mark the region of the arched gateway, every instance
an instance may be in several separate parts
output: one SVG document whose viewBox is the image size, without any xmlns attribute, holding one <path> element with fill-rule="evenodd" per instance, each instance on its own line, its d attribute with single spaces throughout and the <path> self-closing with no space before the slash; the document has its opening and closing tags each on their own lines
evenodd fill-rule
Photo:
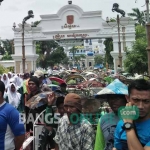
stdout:
<svg viewBox="0 0 150 150">
<path fill-rule="evenodd" d="M 40 24 L 36 27 L 25 27 L 25 47 L 26 67 L 26 71 L 35 70 L 36 62 L 38 55 L 36 54 L 35 45 L 36 41 L 56 40 L 73 39 L 91 39 L 112 38 L 113 40 L 113 47 L 114 51 L 111 52 L 111 54 L 114 59 L 114 67 L 115 71 L 116 71 L 118 63 L 118 56 L 119 52 L 118 47 L 118 36 L 117 23 L 115 22 L 110 22 L 109 25 L 102 18 L 102 11 L 92 11 L 84 12 L 79 6 L 71 4 L 68 4 L 60 9 L 56 14 L 45 15 L 41 15 L 41 20 Z M 131 48 L 133 40 L 134 42 L 135 40 L 135 22 L 131 20 L 127 17 L 124 17 L 120 19 L 120 24 L 125 26 L 125 33 L 123 36 L 122 27 L 123 26 L 120 26 L 121 32 L 120 32 L 122 51 L 123 61 L 125 58 L 125 56 L 124 47 Z M 15 72 L 22 72 L 22 36 L 20 30 L 21 32 L 21 26 L 14 30 L 14 38 L 15 54 L 13 55 L 12 56 L 15 61 Z"/>
</svg>

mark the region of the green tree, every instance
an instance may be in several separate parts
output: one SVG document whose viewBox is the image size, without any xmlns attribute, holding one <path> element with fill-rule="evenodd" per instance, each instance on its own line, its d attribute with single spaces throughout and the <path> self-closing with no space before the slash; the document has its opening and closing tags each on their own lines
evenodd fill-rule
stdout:
<svg viewBox="0 0 150 150">
<path fill-rule="evenodd" d="M 94 57 L 95 65 L 102 64 L 104 63 L 104 59 L 101 55 L 97 55 Z"/>
<path fill-rule="evenodd" d="M 128 72 L 134 74 L 132 73 L 144 74 L 142 73 L 147 72 L 148 64 L 147 65 L 148 58 L 147 60 L 147 55 L 146 46 L 147 48 L 146 32 L 144 27 L 140 25 L 136 26 L 136 41 L 134 42 L 131 50 L 127 50 L 126 54 L 126 58 L 124 62 L 125 70 Z M 140 65 L 140 69 L 139 67 Z"/>
<path fill-rule="evenodd" d="M 145 24 L 145 19 L 144 12 L 139 10 L 138 8 L 133 8 L 132 10 L 133 12 L 132 13 L 128 13 L 128 16 L 133 17 L 136 22 L 136 24 L 139 24 L 144 26 Z"/>
<path fill-rule="evenodd" d="M 7 73 L 9 72 L 9 70 L 1 65 L 0 66 L 0 74 Z"/>
<path fill-rule="evenodd" d="M 3 55 L 2 60 L 12 60 L 11 54 L 13 53 L 13 40 L 6 40 L 4 41 L 3 39 L 2 44 L 3 45 L 0 49 L 1 54 Z"/>
<path fill-rule="evenodd" d="M 33 26 L 36 27 L 37 27 L 37 25 L 42 21 L 35 21 L 34 23 L 33 21 Z"/>
<path fill-rule="evenodd" d="M 39 58 L 37 60 L 37 66 L 39 66 L 46 69 L 46 68 L 50 66 L 52 67 L 57 64 L 60 64 L 62 60 L 63 61 L 67 57 L 64 51 L 63 47 L 60 47 L 57 42 L 53 41 L 39 41 L 38 43 L 37 41 L 36 47 L 36 51 L 38 55 L 39 53 Z"/>
<path fill-rule="evenodd" d="M 112 50 L 113 52 L 113 42 L 112 38 L 107 38 L 104 42 L 106 54 L 105 55 L 105 59 L 104 60 L 105 64 L 108 63 L 108 65 L 113 65 L 113 58 L 110 53 Z"/>
<path fill-rule="evenodd" d="M 73 55 L 73 59 L 74 61 L 75 53 L 76 53 L 78 49 L 73 46 L 70 50 L 70 53 L 74 54 Z"/>
<path fill-rule="evenodd" d="M 54 41 L 37 41 L 36 44 L 36 53 L 40 55 L 39 56 L 37 60 L 37 66 L 39 66 L 43 68 L 47 68 L 49 66 L 48 61 L 48 59 L 52 51 L 56 49 L 58 47 L 58 43 L 57 43 Z"/>
</svg>

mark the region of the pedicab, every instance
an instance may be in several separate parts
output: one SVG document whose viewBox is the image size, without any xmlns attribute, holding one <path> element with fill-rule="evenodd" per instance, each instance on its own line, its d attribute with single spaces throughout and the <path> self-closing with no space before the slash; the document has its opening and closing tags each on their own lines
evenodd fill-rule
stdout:
<svg viewBox="0 0 150 150">
<path fill-rule="evenodd" d="M 77 85 L 86 81 L 87 81 L 86 78 L 85 78 L 82 76 L 78 74 L 72 74 L 74 75 L 69 75 L 64 78 L 65 83 L 66 81 L 67 87 L 67 91 L 69 92 L 78 93 L 76 94 L 80 94 L 84 91 L 81 91 L 81 90 L 77 88 Z"/>
</svg>

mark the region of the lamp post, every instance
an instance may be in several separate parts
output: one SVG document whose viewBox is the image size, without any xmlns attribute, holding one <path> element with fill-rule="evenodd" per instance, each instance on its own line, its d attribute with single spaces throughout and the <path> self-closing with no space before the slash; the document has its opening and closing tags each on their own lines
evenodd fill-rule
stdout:
<svg viewBox="0 0 150 150">
<path fill-rule="evenodd" d="M 22 70 L 24 74 L 25 72 L 25 59 L 26 61 L 25 55 L 25 51 L 24 38 L 24 34 L 25 24 L 27 20 L 34 17 L 33 12 L 31 9 L 29 12 L 28 10 L 28 16 L 25 17 L 22 22 Z M 16 24 L 14 22 L 13 26 L 14 30 L 16 28 Z"/>
<path fill-rule="evenodd" d="M 122 69 L 122 57 L 121 48 L 120 33 L 120 18 L 118 14 L 117 16 L 117 22 L 118 36 L 118 43 L 119 55 L 118 56 L 119 60 L 119 64 Z M 120 9 L 119 8 L 119 4 L 118 3 L 114 3 L 113 6 L 112 10 L 114 13 L 114 11 L 119 13 L 123 16 L 121 17 L 125 17 L 125 13 L 126 14 L 124 10 Z M 108 22 L 109 24 L 109 19 L 107 16 L 106 21 L 109 26 Z M 114 27 L 117 25 L 113 26 Z M 122 26 L 124 26 L 123 24 Z M 125 28 L 124 29 L 125 31 Z"/>
<path fill-rule="evenodd" d="M 119 55 L 119 64 L 122 69 L 122 58 L 121 47 L 120 34 L 120 20 L 119 15 L 117 15 L 117 19 L 118 31 L 118 41 Z"/>
<path fill-rule="evenodd" d="M 119 57 L 119 64 L 122 69 L 122 58 L 121 47 L 120 34 L 120 19 L 118 14 L 117 16 L 117 23 L 118 37 L 118 44 L 119 54 L 118 59 Z M 112 26 L 110 25 L 109 24 L 110 20 L 109 19 L 107 16 L 106 21 L 109 26 Z M 113 26 L 114 27 L 117 25 Z"/>
</svg>

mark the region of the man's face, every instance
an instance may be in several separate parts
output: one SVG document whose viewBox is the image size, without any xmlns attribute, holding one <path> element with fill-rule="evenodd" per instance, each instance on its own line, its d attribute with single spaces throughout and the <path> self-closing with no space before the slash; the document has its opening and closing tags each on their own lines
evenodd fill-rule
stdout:
<svg viewBox="0 0 150 150">
<path fill-rule="evenodd" d="M 117 113 L 119 108 L 126 105 L 126 101 L 125 98 L 122 97 L 124 96 L 116 95 L 115 94 L 113 95 L 108 96 L 108 101 L 109 105 L 115 114 L 116 113 Z"/>
<path fill-rule="evenodd" d="M 36 85 L 33 81 L 29 81 L 28 84 L 29 88 L 31 92 L 37 91 L 38 87 Z"/>
<path fill-rule="evenodd" d="M 130 94 L 131 95 L 126 97 L 128 101 L 129 102 L 133 103 L 131 104 L 137 106 L 139 109 L 139 118 L 147 118 L 145 117 L 149 116 L 150 110 L 150 91 L 139 91 L 135 89 L 132 89 Z"/>
<path fill-rule="evenodd" d="M 65 114 L 66 112 L 69 119 L 70 121 L 71 115 L 72 114 L 79 114 L 80 113 L 78 109 L 76 107 L 68 105 L 64 105 Z M 74 119 L 74 118 L 73 117 L 73 119 Z"/>
</svg>

